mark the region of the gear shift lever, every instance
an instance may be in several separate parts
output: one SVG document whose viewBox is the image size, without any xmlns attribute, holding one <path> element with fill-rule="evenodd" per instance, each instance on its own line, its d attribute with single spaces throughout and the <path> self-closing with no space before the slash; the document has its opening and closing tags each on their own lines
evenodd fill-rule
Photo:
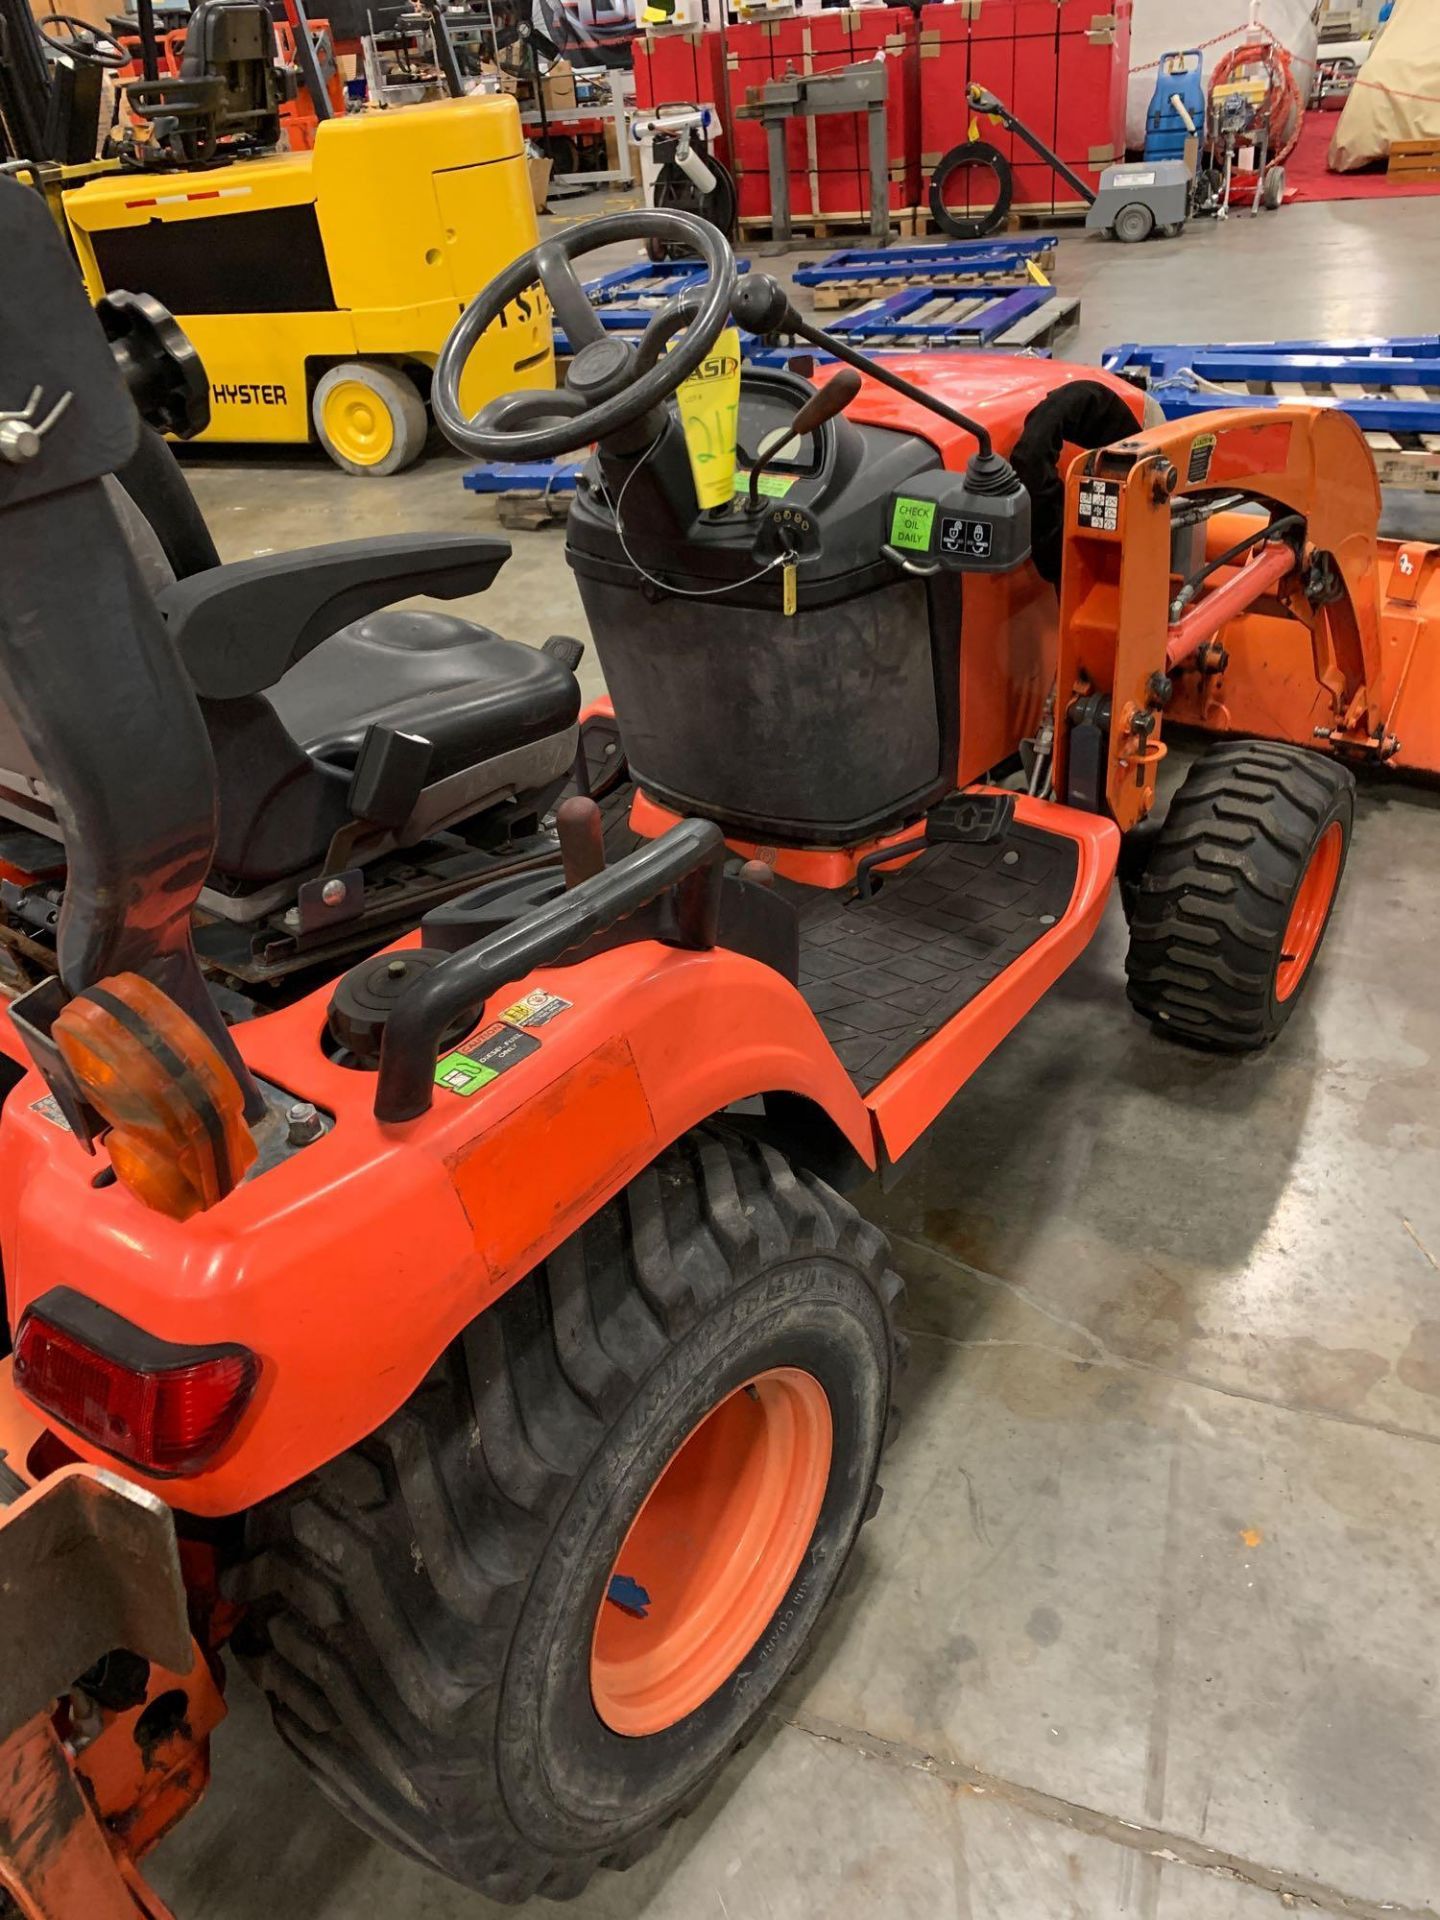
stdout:
<svg viewBox="0 0 1440 1920">
<path fill-rule="evenodd" d="M 830 380 L 816 390 L 801 406 L 787 427 L 774 431 L 764 449 L 757 456 L 750 473 L 746 513 L 758 512 L 760 479 L 768 464 L 793 440 L 813 433 L 827 421 L 842 413 L 859 392 L 862 383 L 860 374 L 848 367 L 842 367 Z"/>
</svg>

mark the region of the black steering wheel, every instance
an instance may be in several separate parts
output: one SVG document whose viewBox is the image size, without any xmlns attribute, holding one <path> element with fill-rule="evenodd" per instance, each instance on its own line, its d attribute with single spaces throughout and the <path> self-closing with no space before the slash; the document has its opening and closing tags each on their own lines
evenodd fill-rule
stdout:
<svg viewBox="0 0 1440 1920">
<path fill-rule="evenodd" d="M 40 38 L 51 51 L 79 62 L 110 70 L 117 70 L 129 64 L 132 56 L 113 35 L 79 16 L 52 14 L 36 20 Z M 50 28 L 64 28 L 64 33 L 52 34 Z"/>
<path fill-rule="evenodd" d="M 648 209 L 598 217 L 547 239 L 525 253 L 479 292 L 453 328 L 438 358 L 432 385 L 432 409 L 446 436 L 458 449 L 485 459 L 512 461 L 552 458 L 602 439 L 642 419 L 702 364 L 728 320 L 737 277 L 733 253 L 725 237 L 711 224 L 684 211 Z M 562 389 L 514 391 L 490 401 L 472 421 L 461 410 L 458 386 L 475 343 L 511 303 L 534 284 L 544 289 L 574 353 Z M 679 243 L 701 257 L 708 274 L 701 287 L 656 312 L 637 346 L 606 331 L 575 274 L 573 262 L 620 241 Z M 671 352 L 665 346 L 683 325 L 684 330 Z"/>
</svg>

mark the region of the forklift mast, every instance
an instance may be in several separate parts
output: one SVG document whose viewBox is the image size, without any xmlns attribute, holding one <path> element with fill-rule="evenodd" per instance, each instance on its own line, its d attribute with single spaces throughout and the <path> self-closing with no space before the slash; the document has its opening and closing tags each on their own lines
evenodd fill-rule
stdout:
<svg viewBox="0 0 1440 1920">
<path fill-rule="evenodd" d="M 52 83 L 29 0 L 0 0 L 0 162 L 66 158 L 47 149 Z"/>
</svg>

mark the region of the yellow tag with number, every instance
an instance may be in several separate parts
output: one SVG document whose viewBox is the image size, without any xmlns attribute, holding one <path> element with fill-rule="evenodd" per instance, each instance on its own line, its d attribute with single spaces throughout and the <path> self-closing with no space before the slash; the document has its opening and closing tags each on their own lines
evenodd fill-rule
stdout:
<svg viewBox="0 0 1440 1920">
<path fill-rule="evenodd" d="M 782 614 L 787 617 L 796 615 L 798 599 L 797 563 L 793 558 L 788 558 L 782 569 Z"/>
<path fill-rule="evenodd" d="M 678 388 L 678 402 L 697 499 L 701 509 L 723 506 L 733 498 L 736 463 L 736 428 L 740 391 L 740 343 L 738 330 L 732 325 L 722 331 L 706 359 Z"/>
</svg>

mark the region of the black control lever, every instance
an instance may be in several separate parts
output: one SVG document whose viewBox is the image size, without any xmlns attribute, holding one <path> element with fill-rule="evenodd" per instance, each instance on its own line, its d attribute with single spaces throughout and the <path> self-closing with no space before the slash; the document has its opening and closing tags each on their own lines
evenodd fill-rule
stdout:
<svg viewBox="0 0 1440 1920">
<path fill-rule="evenodd" d="M 787 427 L 776 431 L 770 438 L 768 446 L 758 454 L 750 473 L 747 511 L 753 513 L 759 509 L 759 481 L 769 463 L 793 440 L 812 434 L 828 421 L 841 413 L 859 393 L 862 382 L 858 372 L 846 366 L 811 395 L 798 410 Z"/>
<path fill-rule="evenodd" d="M 953 409 L 885 366 L 805 320 L 795 309 L 781 284 L 771 276 L 751 272 L 740 278 L 731 301 L 731 314 L 741 326 L 752 333 L 767 335 L 783 331 L 793 334 L 961 428 L 976 439 L 979 456 L 987 462 L 993 453 L 989 431 L 982 423 Z"/>
<path fill-rule="evenodd" d="M 760 335 L 789 331 L 970 434 L 978 444 L 960 477 L 945 471 L 915 478 L 891 503 L 891 539 L 883 551 L 906 570 L 929 573 L 945 565 L 956 571 L 1007 572 L 1030 555 L 1030 500 L 1009 460 L 995 451 L 986 425 L 946 405 L 881 362 L 860 353 L 839 338 L 804 320 L 796 311 L 783 287 L 772 276 L 750 273 L 740 280 L 731 301 L 731 313 L 741 326 Z M 752 473 L 750 507 L 754 505 L 756 480 Z"/>
</svg>

